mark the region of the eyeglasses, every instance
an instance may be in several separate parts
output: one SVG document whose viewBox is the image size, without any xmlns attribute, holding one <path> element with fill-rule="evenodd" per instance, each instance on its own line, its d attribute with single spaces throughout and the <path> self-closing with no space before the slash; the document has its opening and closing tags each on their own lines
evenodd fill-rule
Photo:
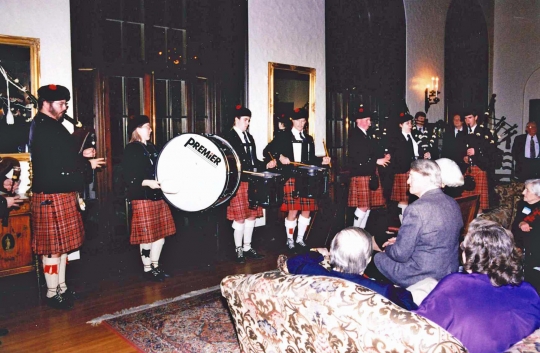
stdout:
<svg viewBox="0 0 540 353">
<path fill-rule="evenodd" d="M 64 107 L 68 108 L 69 106 L 70 105 L 66 102 L 59 101 L 55 101 L 50 103 L 55 104 L 56 104 L 60 106 L 60 107 Z"/>
</svg>

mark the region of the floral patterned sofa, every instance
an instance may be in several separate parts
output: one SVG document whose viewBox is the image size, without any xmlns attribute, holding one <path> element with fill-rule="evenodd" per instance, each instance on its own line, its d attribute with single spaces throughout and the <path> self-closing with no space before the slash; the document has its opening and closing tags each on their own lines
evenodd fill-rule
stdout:
<svg viewBox="0 0 540 353">
<path fill-rule="evenodd" d="M 320 276 L 289 275 L 277 270 L 251 275 L 233 275 L 224 278 L 221 283 L 221 290 L 228 303 L 236 329 L 241 352 L 293 353 L 302 352 L 322 353 L 331 352 L 424 352 L 436 353 L 467 352 L 466 348 L 451 334 L 427 319 L 401 308 L 382 296 L 368 289 L 342 279 Z"/>
<path fill-rule="evenodd" d="M 501 184 L 495 186 L 494 190 L 497 196 L 499 203 L 497 207 L 481 215 L 480 217 L 486 219 L 498 222 L 505 228 L 510 229 L 516 213 L 516 205 L 521 200 L 524 187 L 524 183 L 515 181 L 514 182 Z"/>
</svg>

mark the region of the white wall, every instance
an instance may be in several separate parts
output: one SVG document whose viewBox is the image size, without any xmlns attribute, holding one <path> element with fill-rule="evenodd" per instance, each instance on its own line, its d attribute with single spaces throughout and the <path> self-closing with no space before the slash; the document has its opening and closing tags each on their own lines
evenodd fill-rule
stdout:
<svg viewBox="0 0 540 353">
<path fill-rule="evenodd" d="M 446 13 L 452 0 L 432 0 L 428 1 L 404 0 L 406 23 L 406 101 L 410 111 L 413 115 L 418 111 L 424 111 L 425 93 L 426 85 L 431 84 L 431 78 L 438 75 L 439 79 L 440 103 L 431 106 L 428 112 L 428 119 L 433 122 L 444 118 L 444 44 Z"/>
<path fill-rule="evenodd" d="M 510 124 L 518 123 L 518 132 L 523 132 L 525 124 L 528 120 L 528 111 L 529 99 L 540 98 L 540 85 L 537 71 L 540 67 L 540 1 L 518 0 L 507 1 L 503 0 L 495 0 L 495 7 L 494 63 L 493 80 L 493 93 L 497 93 L 496 113 L 497 117 L 505 116 Z"/>
<path fill-rule="evenodd" d="M 40 38 L 40 73 L 39 82 L 40 86 L 52 83 L 65 86 L 72 92 L 71 48 L 70 25 L 70 15 L 69 0 L 47 0 L 42 2 L 33 0 L 0 0 L 0 12 L 2 16 L 0 23 L 0 34 L 36 38 Z M 72 116 L 72 107 L 68 112 Z"/>
<path fill-rule="evenodd" d="M 316 100 L 315 115 L 315 124 L 311 123 L 314 133 L 317 155 L 324 155 L 324 150 L 322 142 L 326 135 L 326 126 L 325 122 L 326 110 L 325 34 L 325 0 L 248 0 L 248 41 L 249 59 L 248 63 L 249 91 L 249 99 L 248 106 L 253 115 L 251 122 L 250 131 L 256 140 L 260 157 L 263 149 L 267 145 L 269 135 L 268 126 L 268 63 L 273 62 L 315 68 L 316 72 L 316 80 L 315 93 Z"/>
</svg>

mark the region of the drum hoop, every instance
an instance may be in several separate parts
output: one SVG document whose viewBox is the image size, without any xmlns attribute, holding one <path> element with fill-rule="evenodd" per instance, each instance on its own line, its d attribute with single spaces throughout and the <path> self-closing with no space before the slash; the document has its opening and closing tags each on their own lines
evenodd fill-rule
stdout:
<svg viewBox="0 0 540 353">
<path fill-rule="evenodd" d="M 221 142 L 227 147 L 228 147 L 234 157 L 236 161 L 237 175 L 237 180 L 236 184 L 232 190 L 231 189 L 230 195 L 224 194 L 225 188 L 222 193 L 222 200 L 218 199 L 211 207 L 215 207 L 220 205 L 229 200 L 236 192 L 240 185 L 242 169 L 240 159 L 238 155 L 230 143 L 225 139 L 217 135 L 213 134 L 202 134 L 203 136 L 217 138 Z M 229 173 L 227 176 L 227 181 L 224 186 L 228 186 L 230 179 L 231 179 Z M 229 160 L 225 158 L 229 172 L 231 171 Z"/>
<path fill-rule="evenodd" d="M 176 138 L 186 134 L 202 136 L 208 138 L 210 137 L 215 138 L 228 147 L 237 163 L 237 181 L 229 196 L 225 193 L 231 178 L 227 172 L 226 181 L 224 187 L 221 194 L 213 204 L 204 209 L 198 210 L 193 212 L 200 212 L 205 211 L 220 205 L 229 200 L 236 192 L 239 187 L 240 183 L 241 173 L 241 166 L 240 159 L 238 155 L 232 146 L 228 141 L 217 135 L 204 133 L 203 134 L 191 133 L 187 132 L 185 133 L 179 134 L 168 141 L 165 144 L 161 149 L 156 160 L 157 161 L 154 167 L 154 172 L 158 180 L 158 175 L 157 170 L 162 152 L 165 150 L 166 146 L 170 143 Z M 164 192 L 164 198 L 167 203 L 176 208 L 180 210 L 185 211 L 177 206 L 170 201 Z M 227 169 L 230 173 L 231 170 L 229 160 L 226 158 L 224 158 L 224 162 L 226 163 Z M 224 151 L 218 146 L 217 146 L 219 150 L 223 153 Z M 211 139 L 212 143 L 216 143 Z"/>
</svg>

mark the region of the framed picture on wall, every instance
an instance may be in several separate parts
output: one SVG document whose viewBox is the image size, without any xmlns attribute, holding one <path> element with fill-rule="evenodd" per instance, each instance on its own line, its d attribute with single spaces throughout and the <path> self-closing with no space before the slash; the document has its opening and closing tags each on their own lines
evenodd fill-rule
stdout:
<svg viewBox="0 0 540 353">
<path fill-rule="evenodd" d="M 34 104 L 36 93 L 39 86 L 38 80 L 39 76 L 39 53 L 40 43 L 38 38 L 32 38 L 0 35 L 0 153 L 28 153 L 28 136 L 31 120 L 37 111 Z"/>
</svg>

